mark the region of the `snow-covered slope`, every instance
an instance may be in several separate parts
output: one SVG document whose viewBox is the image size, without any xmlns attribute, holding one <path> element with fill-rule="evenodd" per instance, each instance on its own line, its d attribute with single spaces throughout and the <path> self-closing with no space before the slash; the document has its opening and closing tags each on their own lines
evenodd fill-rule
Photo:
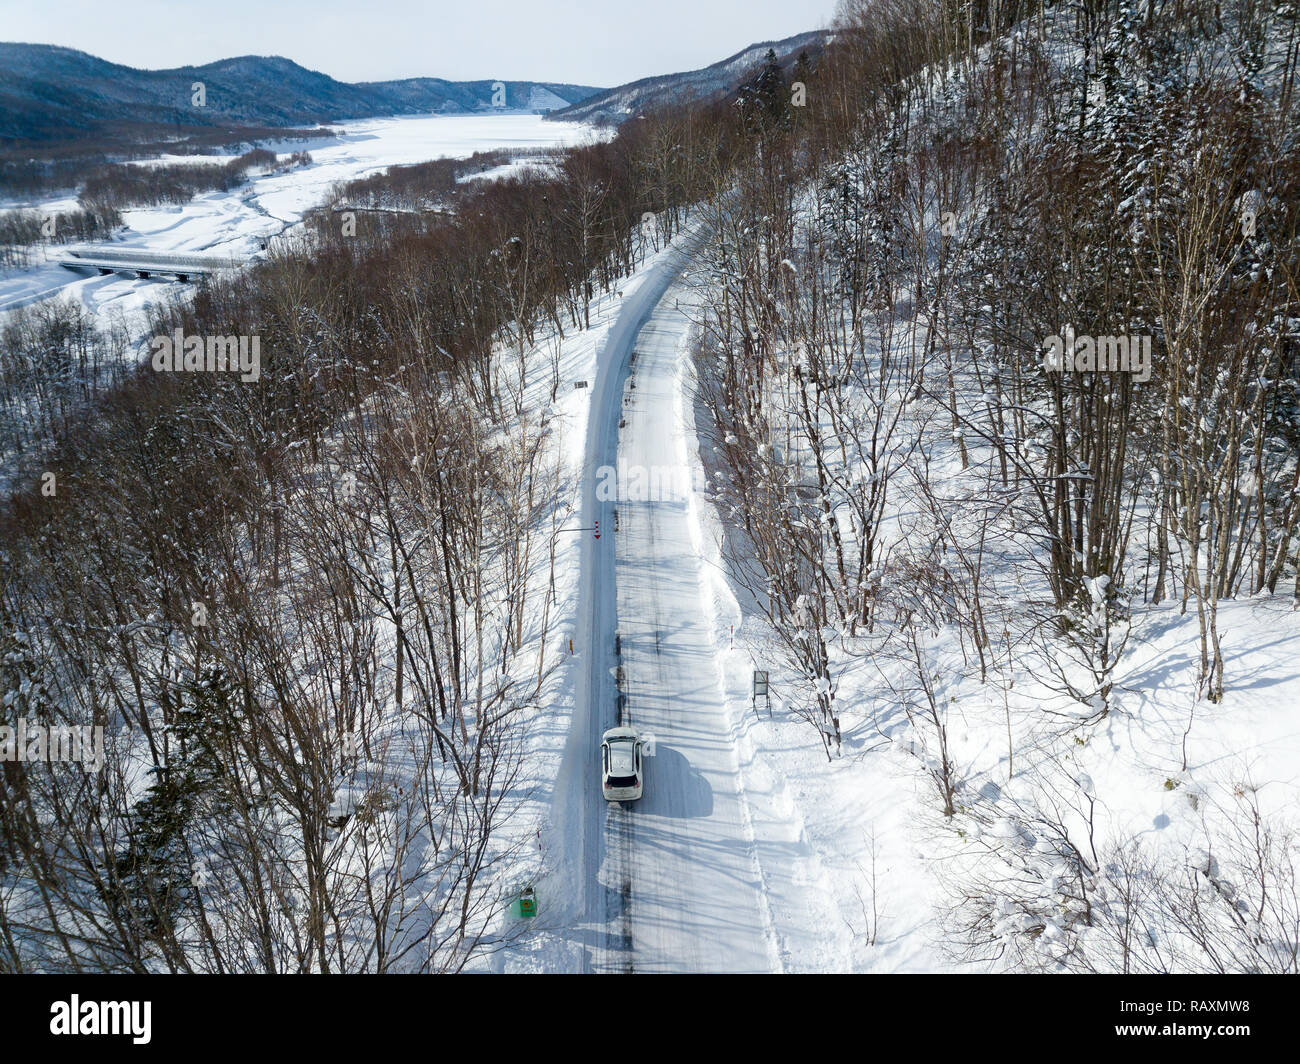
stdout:
<svg viewBox="0 0 1300 1064">
<path fill-rule="evenodd" d="M 761 65 L 768 50 L 774 50 L 781 65 L 789 65 L 804 51 L 814 60 L 821 52 L 830 38 L 829 32 L 819 30 L 805 33 L 781 40 L 756 43 L 734 55 L 702 69 L 647 78 L 594 94 L 571 106 L 554 112 L 552 117 L 562 120 L 620 122 L 637 113 L 643 113 L 674 103 L 718 98 L 735 89 Z"/>
</svg>

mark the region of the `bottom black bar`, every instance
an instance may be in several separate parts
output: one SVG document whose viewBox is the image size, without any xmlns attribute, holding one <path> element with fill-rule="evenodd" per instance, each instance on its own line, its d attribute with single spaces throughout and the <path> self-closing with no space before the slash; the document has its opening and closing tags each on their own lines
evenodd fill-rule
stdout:
<svg viewBox="0 0 1300 1064">
<path fill-rule="evenodd" d="M 813 1053 L 848 1035 L 867 1053 L 902 1039 L 931 1055 L 937 1050 L 995 1046 L 1065 1045 L 1084 1051 L 1126 1044 L 1159 1050 L 1201 1043 L 1221 1053 L 1282 1038 L 1294 1016 L 1294 983 L 1282 977 L 874 976 L 791 976 L 786 978 L 685 976 L 623 982 L 610 978 L 523 976 L 476 977 L 98 976 L 53 975 L 0 977 L 5 1048 L 96 1050 L 99 1042 L 130 1054 L 199 1046 L 205 1053 L 273 1049 L 367 1050 L 404 1047 L 436 1053 L 477 1037 L 492 1056 L 568 1045 L 570 1052 L 603 1054 L 605 1039 L 618 1036 L 624 1051 L 635 1044 L 609 1030 L 610 1024 L 624 1026 L 645 1044 L 636 1059 L 699 1039 L 740 1051 L 755 1042 L 770 1054 L 773 1035 L 803 1041 Z"/>
</svg>

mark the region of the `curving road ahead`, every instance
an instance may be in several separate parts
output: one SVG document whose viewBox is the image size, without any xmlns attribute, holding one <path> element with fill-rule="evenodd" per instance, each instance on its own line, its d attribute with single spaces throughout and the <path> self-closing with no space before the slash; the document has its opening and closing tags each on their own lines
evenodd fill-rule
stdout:
<svg viewBox="0 0 1300 1064">
<path fill-rule="evenodd" d="M 749 813 L 730 736 L 688 503 L 679 492 L 655 499 L 599 500 L 595 488 L 601 466 L 680 471 L 688 461 L 677 392 L 688 320 L 675 304 L 684 295 L 676 285 L 695 240 L 688 236 L 656 266 L 630 297 L 611 332 L 594 383 L 587 442 L 582 525 L 601 524 L 601 540 L 586 539 L 583 549 L 578 641 L 586 656 L 578 677 L 577 708 L 553 805 L 553 823 L 565 849 L 566 888 L 576 896 L 574 925 L 563 932 L 562 965 L 568 969 L 601 972 L 773 971 L 780 965 L 760 879 Z M 599 793 L 599 739 L 621 719 L 657 739 L 654 756 L 647 758 L 645 797 L 627 805 L 607 804 Z M 623 699 L 614 676 L 622 663 Z"/>
</svg>

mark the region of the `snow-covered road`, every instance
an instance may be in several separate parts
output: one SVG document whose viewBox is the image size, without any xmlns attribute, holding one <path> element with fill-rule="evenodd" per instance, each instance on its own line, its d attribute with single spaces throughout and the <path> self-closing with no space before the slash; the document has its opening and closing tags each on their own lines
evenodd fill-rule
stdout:
<svg viewBox="0 0 1300 1064">
<path fill-rule="evenodd" d="M 645 485 L 656 487 L 653 471 L 660 471 L 658 499 L 619 501 L 616 544 L 618 614 L 627 696 L 623 721 L 657 737 L 656 755 L 648 761 L 644 799 L 612 817 L 626 822 L 611 847 L 630 846 L 632 963 L 637 971 L 767 971 L 778 967 L 765 926 L 767 918 L 751 824 L 726 711 L 712 625 L 705 611 L 702 563 L 693 538 L 687 500 L 679 494 L 685 468 L 678 413 L 678 363 L 686 319 L 668 295 L 638 335 L 620 441 L 620 462 Z"/>
<path fill-rule="evenodd" d="M 585 660 L 578 672 L 576 713 L 557 787 L 553 822 L 566 853 L 567 888 L 580 898 L 562 955 L 567 968 L 592 971 L 772 971 L 780 966 L 761 885 L 750 819 L 730 733 L 689 509 L 678 493 L 656 500 L 600 499 L 596 493 L 601 468 L 681 470 L 686 459 L 677 389 L 687 318 L 676 306 L 678 278 L 693 241 L 687 237 L 681 251 L 667 255 L 627 300 L 600 359 L 588 426 L 583 526 L 601 525 L 601 539 L 585 539 L 578 643 Z M 621 660 L 623 671 L 623 721 L 657 738 L 655 754 L 646 760 L 645 796 L 638 802 L 610 806 L 599 795 L 599 735 L 619 721 L 619 693 L 614 674 Z M 620 632 L 621 658 L 615 654 L 615 631 Z"/>
</svg>

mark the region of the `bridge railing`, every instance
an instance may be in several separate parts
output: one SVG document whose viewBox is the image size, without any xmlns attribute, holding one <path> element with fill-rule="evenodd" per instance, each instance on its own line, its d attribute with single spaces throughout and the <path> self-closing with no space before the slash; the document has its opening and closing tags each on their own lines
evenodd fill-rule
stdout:
<svg viewBox="0 0 1300 1064">
<path fill-rule="evenodd" d="M 234 268 L 243 265 L 243 261 L 233 256 L 223 256 L 156 252 L 140 250 L 120 249 L 78 248 L 65 251 L 61 260 L 71 264 L 98 265 L 157 270 L 211 271 Z"/>
</svg>

